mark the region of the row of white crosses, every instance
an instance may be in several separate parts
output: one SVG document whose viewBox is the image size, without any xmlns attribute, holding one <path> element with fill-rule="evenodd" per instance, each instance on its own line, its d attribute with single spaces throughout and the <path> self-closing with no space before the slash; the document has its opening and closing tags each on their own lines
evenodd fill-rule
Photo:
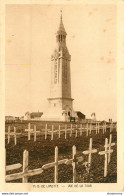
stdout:
<svg viewBox="0 0 124 195">
<path fill-rule="evenodd" d="M 81 156 L 77 157 L 76 154 L 76 148 L 75 144 L 72 148 L 72 159 L 67 160 L 66 163 L 67 165 L 72 164 L 73 170 L 73 183 L 74 183 L 78 182 L 76 180 L 76 166 L 79 162 L 83 162 L 82 166 L 83 165 L 85 165 L 85 167 L 89 169 L 87 169 L 88 173 L 91 166 L 91 154 L 96 153 L 97 151 L 97 149 L 93 149 L 92 146 L 92 138 L 90 138 L 89 149 L 89 150 L 81 152 L 84 153 L 82 154 L 88 155 L 88 162 L 84 162 L 84 160 L 83 156 Z"/>
<path fill-rule="evenodd" d="M 107 175 L 107 164 L 109 164 L 110 160 L 110 156 L 113 151 L 113 150 L 110 148 L 116 144 L 114 143 L 112 143 L 112 135 L 110 135 L 109 143 L 108 144 L 108 140 L 106 137 L 105 142 L 105 151 L 99 152 L 100 155 L 105 155 L 104 170 L 104 177 L 108 176 Z M 66 164 L 72 164 L 73 168 L 73 183 L 77 182 L 76 181 L 76 164 L 78 164 L 78 162 L 81 162 L 85 159 L 82 156 L 78 157 L 76 157 L 76 146 L 73 146 L 72 149 L 72 154 L 73 158 L 66 161 Z M 88 174 L 91 166 L 91 164 L 92 154 L 97 153 L 97 149 L 93 149 L 92 146 L 92 138 L 90 138 L 89 148 L 90 149 L 82 152 L 84 155 L 88 155 L 88 162 L 85 162 L 82 164 L 86 166 L 86 170 L 88 171 Z"/>
<path fill-rule="evenodd" d="M 83 161 L 83 157 L 76 157 L 76 146 L 73 146 L 72 149 L 72 159 L 68 159 L 58 160 L 58 148 L 56 145 L 55 150 L 55 161 L 51 163 L 50 163 L 44 165 L 40 168 L 32 170 L 28 170 L 28 164 L 29 152 L 25 150 L 23 154 L 23 171 L 19 173 L 9 174 L 11 175 L 6 175 L 6 181 L 10 181 L 15 180 L 22 178 L 22 182 L 25 183 L 29 182 L 28 181 L 28 178 L 31 176 L 43 173 L 43 171 L 52 167 L 54 167 L 54 183 L 58 183 L 58 166 L 61 164 L 72 164 L 73 170 L 73 183 L 76 183 L 76 166 L 78 162 L 82 162 Z M 22 166 L 19 162 L 18 164 L 11 165 L 6 167 L 6 171 L 20 168 Z M 92 152 L 91 150 L 90 152 Z"/>
<path fill-rule="evenodd" d="M 32 139 L 31 138 L 31 134 L 34 134 L 34 141 L 36 141 L 36 137 L 37 133 L 39 133 L 41 132 L 36 130 L 36 125 L 34 125 L 34 129 L 31 129 L 31 125 L 32 124 L 28 123 L 28 129 L 25 129 L 25 132 L 28 132 L 28 140 Z"/>
<path fill-rule="evenodd" d="M 78 126 L 77 128 L 77 124 L 74 128 L 71 123 L 71 127 L 69 128 L 68 129 L 66 124 L 62 130 L 60 124 L 58 130 L 56 130 L 54 129 L 54 125 L 52 125 L 52 131 L 50 128 L 49 130 L 46 123 L 45 127 L 46 128 L 41 130 L 43 131 L 44 129 L 45 133 L 44 132 L 45 136 L 45 140 L 47 139 L 47 135 L 51 135 L 51 140 L 55 139 L 54 138 L 54 134 L 58 134 L 58 138 L 62 137 L 61 136 L 61 133 L 63 133 L 66 135 L 64 136 L 66 140 L 67 138 L 67 132 L 70 131 L 70 137 L 72 136 L 72 132 L 75 131 L 75 137 L 79 136 L 78 135 L 78 129 L 80 133 L 80 136 L 82 136 L 83 129 L 85 132 L 86 130 L 86 136 L 88 136 L 90 130 L 90 135 L 92 130 L 93 126 L 92 128 L 92 123 L 88 124 L 87 122 L 86 127 L 83 127 L 81 123 L 79 128 Z M 28 132 L 28 140 L 30 140 L 30 136 L 32 132 L 34 135 L 34 141 L 36 141 L 36 134 L 39 133 L 40 133 L 40 131 L 36 131 L 36 125 L 34 125 L 34 129 L 31 129 L 31 125 L 29 122 L 28 127 L 29 128 L 24 130 Z M 96 135 L 98 131 L 99 134 L 99 123 L 96 123 L 96 128 L 95 126 L 96 131 Z M 104 124 L 103 127 L 103 133 L 106 132 L 106 124 Z"/>
<path fill-rule="evenodd" d="M 76 167 L 79 162 L 83 162 L 82 166 L 83 165 L 85 165 L 89 174 L 89 171 L 91 166 L 92 154 L 97 153 L 97 149 L 93 149 L 92 146 L 92 138 L 90 138 L 89 149 L 85 151 L 81 152 L 85 155 L 88 155 L 88 162 L 84 162 L 84 158 L 83 156 L 77 157 L 76 154 L 76 146 L 73 146 L 72 149 L 72 159 L 68 159 L 58 160 L 58 148 L 56 145 L 55 150 L 55 158 L 54 162 L 50 163 L 44 165 L 40 168 L 32 170 L 28 170 L 28 161 L 29 155 L 28 151 L 25 150 L 23 154 L 23 171 L 19 173 L 9 174 L 11 175 L 6 175 L 6 181 L 10 181 L 22 178 L 22 182 L 25 183 L 29 182 L 28 181 L 28 177 L 35 175 L 37 175 L 43 173 L 43 171 L 52 167 L 54 167 L 54 183 L 58 183 L 58 166 L 62 164 L 67 164 L 67 165 L 71 164 L 73 168 L 73 183 L 76 183 Z M 110 135 L 109 144 L 107 137 L 105 140 L 105 151 L 102 151 L 98 153 L 101 155 L 105 155 L 104 170 L 104 177 L 108 176 L 107 175 L 107 165 L 109 164 L 110 160 L 110 156 L 113 151 L 113 150 L 110 148 L 116 144 L 114 143 L 112 143 L 112 135 Z M 6 171 L 20 168 L 22 166 L 19 162 L 18 164 L 11 165 L 6 167 Z"/>
<path fill-rule="evenodd" d="M 29 159 L 29 153 L 26 149 L 23 153 L 23 165 L 21 165 L 20 163 L 7 166 L 6 167 L 6 171 L 17 169 L 21 168 L 23 166 L 23 171 L 21 172 L 8 175 L 6 175 L 5 180 L 7 181 L 11 181 L 19 179 L 22 179 L 22 183 L 28 183 L 28 178 L 32 176 L 41 174 L 45 171 L 44 170 L 48 169 L 52 167 L 54 167 L 54 183 L 58 183 L 58 166 L 62 164 L 66 164 L 65 163 L 67 160 L 68 159 L 58 160 L 58 148 L 56 145 L 55 150 L 55 158 L 54 162 L 50 163 L 44 165 L 40 168 L 35 169 L 31 170 L 28 169 Z"/>
<path fill-rule="evenodd" d="M 106 123 L 102 123 L 104 124 L 100 127 L 99 122 L 96 122 L 95 127 L 94 127 L 92 123 L 87 123 L 86 126 L 83 126 L 81 123 L 79 127 L 78 128 L 77 123 L 74 128 L 71 123 L 70 129 L 69 127 L 68 129 L 66 124 L 63 129 L 63 127 L 62 126 L 62 130 L 60 124 L 58 130 L 56 130 L 54 129 L 54 125 L 52 125 L 52 131 L 50 128 L 49 130 L 46 123 L 45 127 L 46 128 L 41 130 L 43 131 L 44 129 L 45 141 L 47 138 L 48 133 L 50 136 L 51 134 L 51 140 L 55 139 L 54 138 L 54 134 L 58 134 L 58 138 L 62 137 L 61 136 L 61 133 L 65 133 L 64 134 L 65 139 L 67 139 L 67 134 L 69 130 L 70 133 L 69 134 L 71 138 L 73 130 L 75 133 L 75 137 L 79 136 L 78 135 L 78 129 L 81 137 L 82 136 L 82 132 L 84 131 L 86 132 L 86 136 L 89 136 L 87 135 L 91 134 L 92 130 L 95 130 L 97 135 L 97 132 L 98 134 L 101 127 L 103 130 L 103 135 L 106 131 L 107 126 Z M 34 125 L 34 128 L 31 128 L 31 124 L 29 122 L 28 124 L 28 129 L 25 129 L 25 132 L 28 132 L 28 140 L 32 139 L 31 138 L 31 134 L 34 134 L 34 141 L 36 141 L 37 132 L 38 133 L 40 133 L 41 132 L 36 130 L 36 125 Z M 8 128 L 8 132 L 5 134 L 8 135 L 8 143 L 10 143 L 10 136 L 14 136 L 14 142 L 16 146 L 17 140 L 17 135 L 19 135 L 22 133 L 17 133 L 16 130 L 15 126 L 14 128 L 14 132 L 10 132 L 10 125 Z M 113 127 L 112 122 L 110 125 L 110 132 L 112 131 Z"/>
<path fill-rule="evenodd" d="M 72 125 L 71 123 L 71 128 L 69 129 L 67 129 L 67 125 L 65 125 L 64 128 L 62 126 L 62 130 L 60 124 L 58 130 L 54 130 L 54 125 L 52 125 L 52 130 L 48 129 L 47 128 L 47 124 L 45 130 L 45 136 L 46 134 L 45 139 L 47 138 L 47 134 L 50 134 L 51 136 L 51 140 L 55 139 L 54 138 L 54 134 L 58 134 L 58 138 L 60 138 L 62 133 L 64 133 L 64 136 L 66 140 L 67 138 L 67 131 L 70 130 L 70 138 L 72 136 L 72 132 L 73 128 L 72 130 Z"/>
<path fill-rule="evenodd" d="M 72 126 L 72 123 L 70 128 L 67 128 L 67 125 L 65 125 L 63 129 L 61 129 L 61 126 L 59 125 L 59 127 L 58 130 L 54 130 L 54 125 L 52 125 L 52 130 L 49 129 L 49 131 L 47 131 L 47 129 L 45 129 L 46 130 L 45 132 L 48 132 L 51 135 L 51 140 L 53 140 L 53 137 L 54 137 L 54 133 L 59 135 L 58 138 L 60 138 L 62 132 L 63 133 L 63 131 L 65 136 L 64 137 L 65 137 L 65 139 L 67 139 L 67 134 L 69 130 L 70 133 L 69 133 L 70 138 L 72 136 L 72 132 L 74 131 L 75 132 L 75 137 L 78 137 L 78 129 L 81 137 L 82 136 L 82 133 L 84 131 L 86 132 L 86 136 L 88 136 L 89 133 L 89 128 L 90 128 L 90 132 L 91 132 L 92 129 L 91 129 L 92 126 L 91 126 L 91 124 L 90 124 L 90 127 L 89 127 L 89 124 L 87 122 L 86 127 L 83 127 L 82 124 L 80 124 L 80 127 L 77 126 L 77 124 L 75 125 L 75 127 Z M 45 136 L 45 137 L 47 137 Z M 91 134 L 91 133 L 90 133 Z M 45 139 L 46 139 L 46 138 Z"/>
<path fill-rule="evenodd" d="M 23 167 L 22 172 L 20 172 L 12 174 L 6 175 L 5 180 L 7 181 L 11 181 L 15 180 L 22 179 L 22 183 L 28 183 L 28 178 L 32 176 L 41 174 L 43 171 L 43 169 L 41 168 L 30 170 L 28 170 L 29 154 L 30 153 L 26 150 L 24 150 L 23 155 L 23 165 L 19 163 L 7 166 L 6 167 L 6 172 L 12 170 L 18 169 L 22 167 Z"/>
<path fill-rule="evenodd" d="M 17 136 L 21 134 L 22 133 L 17 133 L 16 131 L 16 127 L 14 127 L 14 132 L 11 132 L 10 126 L 8 126 L 8 132 L 5 133 L 6 136 L 7 134 L 8 144 L 10 143 L 10 138 L 13 137 L 14 139 L 14 143 L 16 146 L 17 142 Z"/>
<path fill-rule="evenodd" d="M 114 143 L 112 143 L 112 134 L 110 134 L 110 138 L 108 143 L 108 139 L 106 137 L 105 142 L 104 148 L 105 146 L 105 151 L 100 151 L 99 154 L 101 155 L 105 155 L 104 166 L 104 177 L 108 176 L 107 175 L 107 166 L 110 162 L 111 153 L 113 152 L 113 149 L 110 148 L 116 144 Z"/>
<path fill-rule="evenodd" d="M 96 122 L 95 125 L 95 127 L 92 126 L 92 123 L 90 123 L 90 133 L 91 135 L 91 131 L 94 130 L 96 131 L 96 135 L 97 133 L 98 135 L 101 128 L 103 130 L 103 134 L 106 132 L 107 126 L 105 121 L 101 126 L 100 123 L 101 122 Z"/>
</svg>

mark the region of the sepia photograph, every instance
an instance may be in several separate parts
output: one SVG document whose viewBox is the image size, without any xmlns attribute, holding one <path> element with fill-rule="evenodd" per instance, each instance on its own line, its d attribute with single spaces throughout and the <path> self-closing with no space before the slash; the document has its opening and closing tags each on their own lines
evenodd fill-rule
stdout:
<svg viewBox="0 0 124 195">
<path fill-rule="evenodd" d="M 0 53 L 1 57 L 0 76 L 0 106 L 1 110 L 0 115 L 1 122 L 0 123 L 1 134 L 0 139 L 1 152 L 0 161 L 0 169 L 1 175 L 0 190 L 13 192 L 24 191 L 30 192 L 37 191 L 83 191 L 123 191 L 124 188 L 123 183 L 124 176 L 123 161 L 123 141 L 124 137 L 123 130 L 123 91 L 123 72 L 124 68 L 120 52 L 124 46 L 123 38 L 122 24 L 124 21 L 124 2 L 113 0 L 99 2 L 96 0 L 81 0 L 77 2 L 74 0 L 61 0 L 52 2 L 41 0 L 28 0 L 22 1 L 8 0 L 0 6 L 1 20 L 0 24 L 2 27 L 0 32 L 1 38 Z"/>
<path fill-rule="evenodd" d="M 116 58 L 116 46 L 117 38 L 116 29 L 117 25 L 116 20 L 117 9 L 116 5 L 111 4 L 75 5 L 60 5 L 11 4 L 6 6 L 5 25 L 5 37 L 6 41 L 5 48 L 5 122 L 6 173 L 5 182 L 16 183 L 117 183 L 117 102 L 116 96 L 117 90 L 117 82 L 116 73 L 117 69 Z"/>
</svg>

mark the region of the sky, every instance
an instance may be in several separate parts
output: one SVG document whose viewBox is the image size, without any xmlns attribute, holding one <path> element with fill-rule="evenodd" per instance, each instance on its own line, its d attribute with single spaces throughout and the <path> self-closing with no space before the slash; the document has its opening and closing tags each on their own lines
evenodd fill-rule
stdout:
<svg viewBox="0 0 124 195">
<path fill-rule="evenodd" d="M 117 95 L 117 81 L 116 74 L 117 70 L 116 59 L 116 24 L 116 6 L 111 4 L 105 5 L 94 5 L 90 4 L 74 5 L 69 4 L 65 5 L 20 5 L 15 4 L 6 6 L 6 46 L 5 50 L 6 56 L 5 77 L 6 81 L 5 83 L 6 107 L 6 115 L 19 116 L 24 116 L 26 111 L 35 112 L 39 111 L 44 112 L 48 107 L 48 100 L 50 92 L 51 60 L 51 55 L 56 47 L 56 41 L 55 34 L 59 26 L 60 18 L 60 11 L 62 8 L 64 26 L 67 33 L 67 46 L 71 57 L 71 61 L 70 65 L 71 69 L 71 84 L 72 98 L 74 98 L 73 107 L 75 111 L 80 111 L 85 114 L 87 118 L 91 118 L 91 113 L 95 112 L 97 120 L 107 120 L 111 118 L 116 121 L 117 109 L 116 97 Z"/>
</svg>

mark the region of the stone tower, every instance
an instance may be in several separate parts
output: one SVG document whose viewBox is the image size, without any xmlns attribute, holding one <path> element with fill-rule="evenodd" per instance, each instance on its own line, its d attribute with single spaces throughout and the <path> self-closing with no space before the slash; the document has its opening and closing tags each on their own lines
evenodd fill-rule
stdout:
<svg viewBox="0 0 124 195">
<path fill-rule="evenodd" d="M 71 116 L 74 116 L 73 107 L 72 103 L 73 99 L 71 97 L 71 80 L 70 67 L 71 55 L 70 55 L 66 45 L 66 38 L 67 34 L 64 27 L 62 19 L 62 14 L 61 12 L 60 23 L 58 30 L 56 34 L 56 47 L 51 57 L 51 79 L 50 94 L 50 98 L 48 98 L 49 104 L 49 108 L 47 112 L 43 116 L 44 120 L 63 121 L 69 121 Z"/>
</svg>

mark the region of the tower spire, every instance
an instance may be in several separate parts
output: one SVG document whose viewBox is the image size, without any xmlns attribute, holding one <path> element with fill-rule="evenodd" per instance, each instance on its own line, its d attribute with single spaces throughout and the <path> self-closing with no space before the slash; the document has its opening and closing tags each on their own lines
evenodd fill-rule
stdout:
<svg viewBox="0 0 124 195">
<path fill-rule="evenodd" d="M 61 13 L 60 20 L 62 23 L 62 10 L 61 8 L 60 13 Z"/>
<path fill-rule="evenodd" d="M 59 34 L 63 32 L 65 35 L 67 34 L 64 27 L 62 17 L 62 8 L 60 11 L 61 15 L 60 16 L 60 23 L 59 28 L 57 32 Z"/>
</svg>

